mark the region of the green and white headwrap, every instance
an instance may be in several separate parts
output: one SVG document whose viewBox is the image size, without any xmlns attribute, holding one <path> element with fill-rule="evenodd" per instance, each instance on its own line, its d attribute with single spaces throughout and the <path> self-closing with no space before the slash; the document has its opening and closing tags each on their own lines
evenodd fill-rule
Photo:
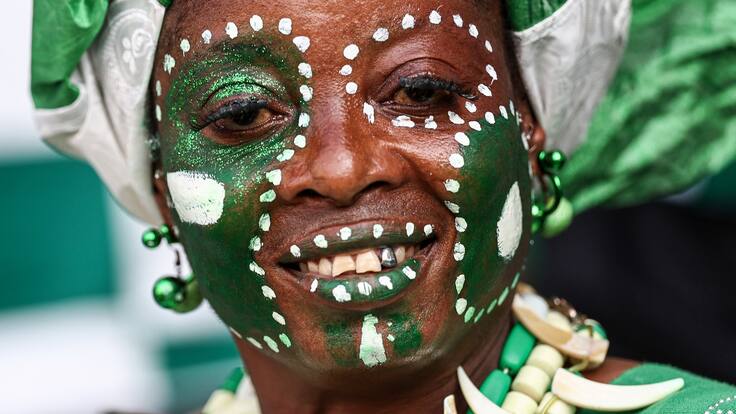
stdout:
<svg viewBox="0 0 736 414">
<path fill-rule="evenodd" d="M 136 217 L 153 224 L 161 222 L 152 194 L 150 163 L 148 144 L 149 139 L 147 94 L 156 46 L 166 7 L 155 0 L 35 0 L 31 88 L 36 108 L 35 119 L 41 135 L 49 145 L 64 153 L 84 160 L 91 164 L 120 204 Z M 521 73 L 537 117 L 547 133 L 549 148 L 560 148 L 570 155 L 584 142 L 595 108 L 603 97 L 621 59 L 627 40 L 631 11 L 630 0 L 506 0 L 510 26 Z"/>
</svg>

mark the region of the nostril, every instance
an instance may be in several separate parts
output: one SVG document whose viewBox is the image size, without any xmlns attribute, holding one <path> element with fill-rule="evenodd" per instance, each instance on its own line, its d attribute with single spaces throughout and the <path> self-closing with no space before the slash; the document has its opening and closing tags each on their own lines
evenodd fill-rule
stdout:
<svg viewBox="0 0 736 414">
<path fill-rule="evenodd" d="M 297 198 L 303 198 L 307 199 L 316 198 L 321 198 L 322 196 L 320 193 L 313 189 L 304 189 L 297 194 Z"/>
<path fill-rule="evenodd" d="M 389 189 L 393 186 L 388 182 L 379 180 L 371 183 L 363 189 L 362 189 L 361 193 L 366 193 L 377 190 L 382 189 Z"/>
<path fill-rule="evenodd" d="M 370 183 L 356 192 L 350 191 L 350 195 L 346 192 L 343 197 L 338 197 L 338 192 L 332 191 L 328 191 L 322 192 L 316 189 L 310 188 L 303 189 L 297 193 L 296 198 L 304 200 L 307 199 L 314 199 L 327 198 L 332 199 L 340 205 L 345 205 L 350 204 L 353 202 L 363 194 L 375 191 L 386 190 L 391 188 L 392 184 L 387 181 L 378 180 Z"/>
</svg>

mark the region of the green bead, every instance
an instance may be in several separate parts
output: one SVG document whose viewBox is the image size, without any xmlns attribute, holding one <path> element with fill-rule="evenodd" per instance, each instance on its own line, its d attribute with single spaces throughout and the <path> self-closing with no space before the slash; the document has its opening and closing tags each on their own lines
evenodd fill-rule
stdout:
<svg viewBox="0 0 736 414">
<path fill-rule="evenodd" d="M 191 311 L 197 308 L 202 302 L 203 298 L 199 289 L 198 282 L 192 274 L 185 283 L 185 288 L 183 297 L 173 310 L 179 313 L 183 313 Z"/>
<path fill-rule="evenodd" d="M 162 238 L 166 240 L 169 244 L 175 243 L 176 241 L 175 237 L 173 232 L 169 226 L 165 224 L 164 224 L 159 227 L 159 232 Z"/>
<path fill-rule="evenodd" d="M 183 300 L 185 295 L 186 285 L 183 281 L 175 277 L 170 276 L 161 278 L 155 282 L 153 290 L 153 295 L 156 302 L 161 307 L 174 310 Z"/>
<path fill-rule="evenodd" d="M 165 7 L 169 7 L 172 4 L 173 0 L 158 0 L 161 5 Z"/>
<path fill-rule="evenodd" d="M 503 402 L 510 388 L 512 380 L 508 374 L 500 370 L 496 369 L 491 373 L 481 385 L 480 390 L 486 397 L 496 404 L 500 406 Z"/>
<path fill-rule="evenodd" d="M 546 172 L 551 173 L 558 173 L 563 168 L 566 161 L 566 157 L 563 152 L 557 150 L 552 151 L 543 151 L 539 153 L 538 157 L 540 164 L 541 168 Z"/>
<path fill-rule="evenodd" d="M 542 230 L 542 234 L 546 237 L 552 237 L 561 233 L 570 226 L 574 215 L 574 211 L 572 203 L 568 199 L 563 197 L 555 210 L 547 216 L 543 223 Z"/>
<path fill-rule="evenodd" d="M 220 388 L 220 389 L 228 391 L 235 393 L 241 381 L 244 376 L 244 370 L 239 367 L 233 370 Z"/>
<path fill-rule="evenodd" d="M 507 369 L 511 374 L 515 375 L 526 362 L 536 342 L 535 338 L 522 324 L 517 323 L 511 330 L 504 345 L 499 362 L 499 366 L 503 369 Z"/>
<path fill-rule="evenodd" d="M 535 234 L 541 229 L 544 222 L 544 212 L 542 207 L 535 202 L 532 206 L 532 222 L 531 229 L 533 234 Z"/>
<path fill-rule="evenodd" d="M 152 228 L 145 231 L 142 235 L 142 241 L 143 245 L 147 247 L 152 249 L 157 247 L 160 245 L 162 238 L 162 234 L 156 229 Z"/>
</svg>

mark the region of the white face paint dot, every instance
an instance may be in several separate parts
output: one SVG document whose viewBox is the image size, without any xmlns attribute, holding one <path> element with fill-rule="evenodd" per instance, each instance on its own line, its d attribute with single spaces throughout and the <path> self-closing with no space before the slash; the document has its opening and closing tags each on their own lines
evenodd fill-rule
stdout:
<svg viewBox="0 0 736 414">
<path fill-rule="evenodd" d="M 387 289 L 391 290 L 393 289 L 393 285 L 390 277 L 386 276 L 380 276 L 378 282 L 379 280 L 379 284 L 386 287 Z"/>
<path fill-rule="evenodd" d="M 271 221 L 270 220 L 270 215 L 267 213 L 263 213 L 259 219 L 259 227 L 262 231 L 266 232 L 270 230 Z"/>
<path fill-rule="evenodd" d="M 466 101 L 465 104 L 465 108 L 471 113 L 475 113 L 477 109 L 476 105 L 472 102 L 470 101 Z"/>
<path fill-rule="evenodd" d="M 344 227 L 339 230 L 339 236 L 341 240 L 345 241 L 349 239 L 352 233 L 351 228 L 347 227 Z"/>
<path fill-rule="evenodd" d="M 345 89 L 348 94 L 352 94 L 351 95 L 356 93 L 358 89 L 358 87 L 357 83 L 353 82 L 349 82 L 345 85 Z"/>
<path fill-rule="evenodd" d="M 466 146 L 470 145 L 470 141 L 468 136 L 463 132 L 459 132 L 455 134 L 454 139 L 460 144 L 464 146 Z"/>
<path fill-rule="evenodd" d="M 455 309 L 458 315 L 462 315 L 464 312 L 467 306 L 467 300 L 463 298 L 460 298 L 456 300 Z"/>
<path fill-rule="evenodd" d="M 408 278 L 412 280 L 416 278 L 416 272 L 411 268 L 407 266 L 406 266 L 402 269 L 402 273 Z"/>
<path fill-rule="evenodd" d="M 263 19 L 258 15 L 253 15 L 250 19 L 250 24 L 251 28 L 255 31 L 260 31 L 263 27 Z"/>
<path fill-rule="evenodd" d="M 288 35 L 291 34 L 292 30 L 292 20 L 289 18 L 281 18 L 279 21 L 278 25 L 278 29 L 280 33 L 284 35 Z"/>
<path fill-rule="evenodd" d="M 263 193 L 259 198 L 260 202 L 266 203 L 273 202 L 276 198 L 276 194 L 274 190 L 270 189 Z"/>
<path fill-rule="evenodd" d="M 287 148 L 287 149 L 282 150 L 284 151 L 276 157 L 279 162 L 283 162 L 291 159 L 295 153 L 296 152 L 292 149 Z"/>
<path fill-rule="evenodd" d="M 165 54 L 163 60 L 163 65 L 164 71 L 168 73 L 169 74 L 171 74 L 172 70 L 175 66 L 175 60 L 171 55 L 167 54 Z"/>
<path fill-rule="evenodd" d="M 299 247 L 296 245 L 291 245 L 290 248 L 290 252 L 292 255 L 293 256 L 297 258 L 301 256 L 301 252 Z"/>
<path fill-rule="evenodd" d="M 383 229 L 382 225 L 378 224 L 374 224 L 373 229 L 373 237 L 377 239 L 380 238 L 383 233 Z"/>
<path fill-rule="evenodd" d="M 494 114 L 490 112 L 486 112 L 484 115 L 485 120 L 490 124 L 492 125 L 495 124 L 495 118 Z"/>
<path fill-rule="evenodd" d="M 313 74 L 312 69 L 310 64 L 303 62 L 298 64 L 298 73 L 302 76 L 308 79 L 312 77 Z"/>
<path fill-rule="evenodd" d="M 479 84 L 478 87 L 479 92 L 485 96 L 489 96 L 488 97 L 492 96 L 492 92 L 490 88 L 484 84 Z"/>
<path fill-rule="evenodd" d="M 500 107 L 499 105 L 499 111 L 503 118 L 507 119 L 509 118 L 507 110 L 505 106 L 501 105 Z"/>
<path fill-rule="evenodd" d="M 352 69 L 351 65 L 347 64 L 343 65 L 339 72 L 341 75 L 346 76 L 350 75 L 352 73 Z"/>
<path fill-rule="evenodd" d="M 465 231 L 467 228 L 467 223 L 465 219 L 461 217 L 456 217 L 455 220 L 455 226 L 457 231 L 461 233 Z"/>
<path fill-rule="evenodd" d="M 316 246 L 320 248 L 325 248 L 329 245 L 324 235 L 320 234 L 318 234 L 313 240 Z"/>
<path fill-rule="evenodd" d="M 275 292 L 268 286 L 265 285 L 261 287 L 263 296 L 267 299 L 272 300 L 276 297 Z"/>
<path fill-rule="evenodd" d="M 426 224 L 423 229 L 425 236 L 428 236 L 432 234 L 433 232 L 433 226 L 430 224 Z"/>
<path fill-rule="evenodd" d="M 299 116 L 298 121 L 298 126 L 304 128 L 308 127 L 310 122 L 310 118 L 309 114 L 305 113 L 301 113 Z"/>
<path fill-rule="evenodd" d="M 424 127 L 427 129 L 435 129 L 437 128 L 437 124 L 432 115 L 428 116 L 430 117 L 425 118 L 424 123 Z"/>
<path fill-rule="evenodd" d="M 480 123 L 477 121 L 469 121 L 468 124 L 468 126 L 472 129 L 476 131 L 481 131 L 482 128 Z"/>
<path fill-rule="evenodd" d="M 209 44 L 211 40 L 212 36 L 212 34 L 210 30 L 204 30 L 201 35 L 203 43 L 205 44 Z"/>
<path fill-rule="evenodd" d="M 303 36 L 296 36 L 293 40 L 293 42 L 296 46 L 299 51 L 303 53 L 307 51 L 310 46 L 310 41 L 309 37 Z"/>
<path fill-rule="evenodd" d="M 265 275 L 265 270 L 261 267 L 254 261 L 253 261 L 249 263 L 249 268 L 250 270 L 258 275 L 263 276 Z M 258 241 L 260 242 L 260 238 Z"/>
<path fill-rule="evenodd" d="M 457 15 L 452 15 L 454 24 L 458 27 L 462 27 L 463 25 L 463 20 L 461 16 L 456 14 Z"/>
<path fill-rule="evenodd" d="M 450 111 L 448 111 L 448 115 L 450 120 L 453 124 L 464 124 L 465 122 L 457 113 Z"/>
<path fill-rule="evenodd" d="M 486 64 L 486 71 L 490 77 L 491 77 L 492 81 L 496 81 L 498 78 L 498 76 L 496 72 L 494 67 L 492 65 L 488 64 L 487 66 Z"/>
<path fill-rule="evenodd" d="M 441 16 L 439 12 L 437 10 L 433 10 L 429 15 L 429 20 L 431 24 L 440 24 L 441 20 Z"/>
<path fill-rule="evenodd" d="M 268 181 L 272 184 L 276 186 L 277 186 L 281 183 L 282 179 L 282 174 L 280 169 L 277 169 L 266 172 L 265 176 Z"/>
<path fill-rule="evenodd" d="M 359 293 L 365 296 L 369 296 L 372 292 L 372 288 L 370 284 L 364 281 L 362 281 L 357 284 L 357 286 Z"/>
<path fill-rule="evenodd" d="M 169 191 L 176 211 L 181 221 L 188 223 L 203 225 L 215 224 L 221 217 L 223 210 L 225 191 L 224 185 L 207 174 L 187 171 L 167 173 L 166 177 Z"/>
<path fill-rule="evenodd" d="M 351 300 L 351 295 L 348 291 L 347 293 L 346 287 L 342 285 L 337 285 L 332 291 L 333 296 L 337 302 L 347 302 Z"/>
<path fill-rule="evenodd" d="M 155 114 L 156 120 L 160 122 L 162 119 L 162 114 L 161 107 L 157 104 L 155 107 Z"/>
<path fill-rule="evenodd" d="M 460 294 L 461 291 L 464 286 L 465 280 L 465 275 L 463 274 L 459 274 L 461 275 L 458 275 L 455 282 L 455 286 L 457 294 Z"/>
<path fill-rule="evenodd" d="M 259 349 L 262 349 L 262 345 L 254 338 L 250 337 L 247 337 L 246 339 L 250 344 Z"/>
<path fill-rule="evenodd" d="M 456 261 L 462 261 L 464 257 L 465 251 L 465 246 L 461 243 L 457 242 L 459 243 L 455 243 L 453 251 L 453 256 Z"/>
<path fill-rule="evenodd" d="M 493 52 L 493 48 L 491 42 L 487 40 L 485 42 L 485 47 L 488 52 Z"/>
<path fill-rule="evenodd" d="M 506 200 L 503 206 L 501 216 L 497 223 L 498 254 L 504 259 L 509 260 L 513 257 L 518 246 L 522 235 L 522 223 L 523 215 L 519 187 L 516 181 L 510 189 L 507 195 Z"/>
<path fill-rule="evenodd" d="M 286 323 L 285 319 L 282 315 L 277 312 L 273 312 L 272 315 L 273 319 L 277 322 L 282 325 L 285 325 Z"/>
<path fill-rule="evenodd" d="M 182 39 L 180 43 L 180 49 L 181 49 L 183 54 L 185 54 L 190 50 L 191 46 L 189 40 L 185 38 L 186 39 Z"/>
<path fill-rule="evenodd" d="M 162 86 L 160 81 L 158 80 L 156 80 L 155 84 L 155 88 L 156 96 L 161 96 L 162 92 Z"/>
<path fill-rule="evenodd" d="M 400 115 L 392 120 L 392 125 L 396 127 L 401 127 L 412 128 L 416 125 L 415 124 L 409 116 L 404 115 Z"/>
<path fill-rule="evenodd" d="M 448 209 L 450 211 L 455 214 L 458 214 L 460 210 L 460 208 L 457 204 L 450 201 L 444 201 L 445 205 Z"/>
<path fill-rule="evenodd" d="M 411 236 L 414 233 L 415 227 L 414 223 L 410 222 L 407 222 L 405 226 L 407 236 Z"/>
<path fill-rule="evenodd" d="M 468 31 L 471 37 L 472 36 L 473 38 L 477 38 L 479 34 L 479 32 L 477 28 L 474 24 L 469 24 L 468 27 Z"/>
<path fill-rule="evenodd" d="M 299 89 L 304 101 L 308 102 L 312 99 L 313 95 L 313 89 L 307 85 L 301 85 Z"/>
<path fill-rule="evenodd" d="M 304 148 L 306 145 L 306 137 L 303 135 L 296 135 L 294 138 L 294 145 L 299 148 Z"/>
<path fill-rule="evenodd" d="M 444 181 L 444 185 L 447 191 L 452 193 L 456 193 L 458 192 L 460 188 L 460 183 L 456 180 L 452 179 L 448 179 Z"/>
<path fill-rule="evenodd" d="M 354 44 L 350 44 L 344 48 L 343 53 L 344 57 L 349 60 L 353 60 L 358 56 L 359 52 L 359 48 L 358 46 Z"/>
<path fill-rule="evenodd" d="M 254 251 L 260 251 L 261 247 L 263 246 L 260 237 L 256 236 L 255 236 L 250 240 L 249 245 L 249 249 L 253 250 Z M 254 269 L 256 269 L 257 264 L 254 263 Z"/>
<path fill-rule="evenodd" d="M 238 36 L 238 28 L 236 24 L 232 22 L 228 22 L 226 25 L 225 29 L 225 33 L 232 39 Z"/>
<path fill-rule="evenodd" d="M 363 105 L 363 113 L 366 117 L 369 123 L 372 124 L 375 122 L 375 114 L 374 107 L 368 103 L 366 101 Z"/>
<path fill-rule="evenodd" d="M 314 279 L 311 284 L 310 288 L 310 292 L 315 292 L 318 286 L 318 282 L 317 279 Z"/>
<path fill-rule="evenodd" d="M 273 339 L 268 336 L 264 336 L 263 339 L 264 341 L 267 345 L 273 352 L 278 353 L 279 351 L 278 345 Z"/>
<path fill-rule="evenodd" d="M 374 32 L 373 37 L 373 39 L 378 42 L 385 42 L 389 37 L 389 32 L 387 28 L 379 28 Z"/>
<path fill-rule="evenodd" d="M 415 19 L 412 15 L 408 14 L 405 14 L 402 19 L 401 27 L 405 30 L 413 28 L 414 28 L 415 24 Z"/>
</svg>

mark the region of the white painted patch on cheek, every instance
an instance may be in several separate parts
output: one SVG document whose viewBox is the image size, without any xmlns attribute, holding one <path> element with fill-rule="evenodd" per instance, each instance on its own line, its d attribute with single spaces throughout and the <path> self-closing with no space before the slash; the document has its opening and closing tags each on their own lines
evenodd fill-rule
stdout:
<svg viewBox="0 0 736 414">
<path fill-rule="evenodd" d="M 405 30 L 409 29 L 414 28 L 415 24 L 415 19 L 412 15 L 408 14 L 405 14 L 402 19 L 402 23 L 401 24 L 403 29 Z"/>
<path fill-rule="evenodd" d="M 333 296 L 337 302 L 347 302 L 351 300 L 351 294 L 347 292 L 346 288 L 342 285 L 337 285 L 332 291 Z"/>
<path fill-rule="evenodd" d="M 458 192 L 460 188 L 460 183 L 456 180 L 452 179 L 449 179 L 445 180 L 444 185 L 447 191 L 452 193 L 456 193 Z"/>
<path fill-rule="evenodd" d="M 188 39 L 182 39 L 180 43 L 180 49 L 181 49 L 183 54 L 185 54 L 192 48 Z"/>
<path fill-rule="evenodd" d="M 366 117 L 369 123 L 372 124 L 375 122 L 375 111 L 373 106 L 366 102 L 363 105 L 363 113 Z"/>
<path fill-rule="evenodd" d="M 432 10 L 429 16 L 429 20 L 431 24 L 440 24 L 442 19 L 440 13 L 436 10 Z"/>
<path fill-rule="evenodd" d="M 352 66 L 348 64 L 347 64 L 343 66 L 342 66 L 339 72 L 341 75 L 346 76 L 350 75 L 352 72 Z"/>
<path fill-rule="evenodd" d="M 232 39 L 234 39 L 238 34 L 238 29 L 237 25 L 233 22 L 228 22 L 226 25 L 225 29 L 225 33 Z"/>
<path fill-rule="evenodd" d="M 387 289 L 391 290 L 393 289 L 393 285 L 391 280 L 390 277 L 386 276 L 382 276 L 380 277 L 379 278 L 379 284 L 386 287 Z"/>
<path fill-rule="evenodd" d="M 212 36 L 212 34 L 210 30 L 204 30 L 201 35 L 203 43 L 205 44 L 209 44 L 211 40 Z"/>
<path fill-rule="evenodd" d="M 303 135 L 296 135 L 294 139 L 294 145 L 298 147 L 299 148 L 305 148 L 306 144 L 306 137 Z"/>
<path fill-rule="evenodd" d="M 358 56 L 359 52 L 359 48 L 358 46 L 354 44 L 350 44 L 344 48 L 343 53 L 344 57 L 349 60 L 353 60 Z"/>
<path fill-rule="evenodd" d="M 298 73 L 302 76 L 308 79 L 312 77 L 313 74 L 312 69 L 310 64 L 303 62 L 298 64 Z"/>
<path fill-rule="evenodd" d="M 383 233 L 383 229 L 382 225 L 378 224 L 374 224 L 373 229 L 373 237 L 377 239 L 380 238 Z"/>
<path fill-rule="evenodd" d="M 300 248 L 298 246 L 294 245 L 290 246 L 290 252 L 292 255 L 293 256 L 297 258 L 301 256 Z"/>
<path fill-rule="evenodd" d="M 262 18 L 258 15 L 253 15 L 250 19 L 250 24 L 251 28 L 255 31 L 260 31 L 263 27 L 263 22 Z"/>
<path fill-rule="evenodd" d="M 268 286 L 263 285 L 261 289 L 262 289 L 262 293 L 264 297 L 270 300 L 274 299 L 276 296 L 274 291 Z"/>
<path fill-rule="evenodd" d="M 316 246 L 321 248 L 325 248 L 329 245 L 324 235 L 320 234 L 319 234 L 313 240 Z"/>
<path fill-rule="evenodd" d="M 460 144 L 464 146 L 468 146 L 470 145 L 470 141 L 468 135 L 463 132 L 459 132 L 455 134 L 454 139 Z"/>
<path fill-rule="evenodd" d="M 454 153 L 449 156 L 449 162 L 451 166 L 458 169 L 463 167 L 464 165 L 464 159 L 461 154 L 455 153 Z"/>
<path fill-rule="evenodd" d="M 293 42 L 296 46 L 299 51 L 303 53 L 307 51 L 310 46 L 310 41 L 309 37 L 303 36 L 296 36 L 293 40 Z"/>
<path fill-rule="evenodd" d="M 167 182 L 173 202 L 180 219 L 184 222 L 202 225 L 208 225 L 216 223 L 222 216 L 225 193 L 224 185 L 206 174 L 188 171 L 180 171 L 167 174 Z"/>
<path fill-rule="evenodd" d="M 351 236 L 352 232 L 350 228 L 348 227 L 344 227 L 340 229 L 338 234 L 341 240 L 345 241 L 349 239 Z"/>
<path fill-rule="evenodd" d="M 292 30 L 292 20 L 289 18 L 281 18 L 279 21 L 278 25 L 278 29 L 280 33 L 284 35 L 288 35 L 291 34 Z"/>
<path fill-rule="evenodd" d="M 368 313 L 364 318 L 361 330 L 361 340 L 359 350 L 359 356 L 360 358 L 366 366 L 371 367 L 384 363 L 387 359 L 383 343 L 383 339 L 382 335 L 378 333 L 375 326 L 378 322 L 378 318 Z"/>
<path fill-rule="evenodd" d="M 351 95 L 356 93 L 358 89 L 358 87 L 357 83 L 351 81 L 346 84 L 345 89 L 348 94 L 352 94 Z"/>
<path fill-rule="evenodd" d="M 374 32 L 373 37 L 373 39 L 378 42 L 384 42 L 388 40 L 389 38 L 389 32 L 387 28 L 379 28 Z"/>
<path fill-rule="evenodd" d="M 514 255 L 519 245 L 522 234 L 522 223 L 523 215 L 518 182 L 514 182 L 507 195 L 506 200 L 503 206 L 501 216 L 498 221 L 497 226 L 498 252 L 501 257 L 507 260 L 511 259 Z"/>
<path fill-rule="evenodd" d="M 415 227 L 414 223 L 410 222 L 408 222 L 405 227 L 407 236 L 410 236 L 414 233 Z"/>
<path fill-rule="evenodd" d="M 448 116 L 450 121 L 454 124 L 464 124 L 465 122 L 457 113 L 450 111 L 448 111 Z"/>
</svg>

